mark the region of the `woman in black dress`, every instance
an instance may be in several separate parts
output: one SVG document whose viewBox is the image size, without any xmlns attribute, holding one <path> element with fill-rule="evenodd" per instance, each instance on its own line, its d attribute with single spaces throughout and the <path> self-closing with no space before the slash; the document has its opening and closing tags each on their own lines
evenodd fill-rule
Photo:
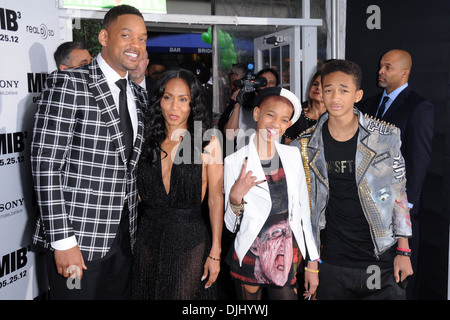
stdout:
<svg viewBox="0 0 450 320">
<path fill-rule="evenodd" d="M 223 174 L 222 156 L 218 139 L 212 136 L 206 144 L 202 142 L 209 126 L 206 109 L 201 101 L 201 87 L 198 81 L 190 71 L 181 69 L 168 71 L 161 76 L 153 94 L 151 106 L 147 115 L 147 137 L 138 167 L 138 186 L 141 199 L 138 226 L 138 231 L 133 274 L 134 278 L 132 292 L 134 299 L 163 299 L 167 300 L 212 299 L 216 298 L 216 290 L 213 284 L 216 280 L 220 269 L 221 241 L 223 221 L 223 198 L 222 194 Z M 201 207 L 207 191 L 208 199 L 210 230 L 205 222 Z"/>
</svg>

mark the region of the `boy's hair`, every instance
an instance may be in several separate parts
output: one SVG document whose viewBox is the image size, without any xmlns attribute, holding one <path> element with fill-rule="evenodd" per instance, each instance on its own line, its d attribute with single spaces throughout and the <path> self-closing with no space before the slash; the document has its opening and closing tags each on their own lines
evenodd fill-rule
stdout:
<svg viewBox="0 0 450 320">
<path fill-rule="evenodd" d="M 323 81 L 325 76 L 332 73 L 337 72 L 342 72 L 349 75 L 353 76 L 354 80 L 357 90 L 360 90 L 361 86 L 362 78 L 362 72 L 359 66 L 355 63 L 349 60 L 343 60 L 337 59 L 326 63 L 323 68 L 321 76 L 322 76 L 321 80 L 323 86 Z"/>
<path fill-rule="evenodd" d="M 119 16 L 127 14 L 134 14 L 144 19 L 143 16 L 139 10 L 132 6 L 128 5 L 120 5 L 112 8 L 106 13 L 102 23 L 102 29 L 103 29 L 107 30 L 111 23 L 115 22 Z"/>
</svg>

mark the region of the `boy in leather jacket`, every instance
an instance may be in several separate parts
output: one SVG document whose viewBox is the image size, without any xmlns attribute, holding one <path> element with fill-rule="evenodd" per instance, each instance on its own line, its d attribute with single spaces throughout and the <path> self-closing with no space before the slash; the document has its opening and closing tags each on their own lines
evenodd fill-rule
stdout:
<svg viewBox="0 0 450 320">
<path fill-rule="evenodd" d="M 322 115 L 317 124 L 292 144 L 300 148 L 305 168 L 309 173 L 309 183 L 313 229 L 317 243 L 322 246 L 318 293 L 318 299 L 405 299 L 405 280 L 412 272 L 408 239 L 411 235 L 411 225 L 405 187 L 405 164 L 400 151 L 401 142 L 399 129 L 394 126 L 362 114 L 354 105 L 361 100 L 364 92 L 360 89 L 361 79 L 361 70 L 354 62 L 343 60 L 336 60 L 326 64 L 322 72 L 323 99 L 327 112 Z"/>
</svg>

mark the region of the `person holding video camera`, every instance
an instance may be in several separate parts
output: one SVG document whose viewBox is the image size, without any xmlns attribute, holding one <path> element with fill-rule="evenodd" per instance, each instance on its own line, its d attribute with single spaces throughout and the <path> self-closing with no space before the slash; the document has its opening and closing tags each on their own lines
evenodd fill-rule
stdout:
<svg viewBox="0 0 450 320">
<path fill-rule="evenodd" d="M 233 92 L 230 101 L 219 122 L 219 128 L 224 134 L 226 140 L 235 140 L 234 149 L 229 151 L 224 148 L 224 156 L 231 153 L 247 144 L 249 136 L 256 131 L 256 123 L 253 119 L 253 102 L 258 91 L 268 87 L 274 87 L 279 85 L 279 76 L 277 72 L 270 68 L 260 70 L 255 76 L 249 74 L 240 80 L 236 80 L 234 84 L 239 88 Z"/>
</svg>

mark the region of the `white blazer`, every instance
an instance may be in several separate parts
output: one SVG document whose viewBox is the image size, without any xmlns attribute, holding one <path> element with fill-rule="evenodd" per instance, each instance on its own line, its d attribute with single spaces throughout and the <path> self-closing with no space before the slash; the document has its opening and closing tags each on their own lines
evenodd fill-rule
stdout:
<svg viewBox="0 0 450 320">
<path fill-rule="evenodd" d="M 319 259 L 319 255 L 312 232 L 310 212 L 309 199 L 305 175 L 299 150 L 295 147 L 279 144 L 277 141 L 275 145 L 285 171 L 288 195 L 289 223 L 303 257 L 308 253 L 311 260 Z M 268 183 L 264 182 L 254 187 L 243 197 L 246 202 L 239 230 L 236 235 L 234 246 L 241 266 L 244 257 L 261 230 L 270 213 L 272 204 Z M 227 229 L 236 233 L 237 217 L 230 207 L 229 195 L 232 187 L 240 174 L 245 158 L 248 157 L 247 172 L 252 170 L 252 175 L 256 177 L 256 181 L 265 180 L 265 175 L 254 143 L 255 133 L 250 138 L 250 143 L 224 159 L 224 165 L 225 214 L 224 218 Z"/>
</svg>

